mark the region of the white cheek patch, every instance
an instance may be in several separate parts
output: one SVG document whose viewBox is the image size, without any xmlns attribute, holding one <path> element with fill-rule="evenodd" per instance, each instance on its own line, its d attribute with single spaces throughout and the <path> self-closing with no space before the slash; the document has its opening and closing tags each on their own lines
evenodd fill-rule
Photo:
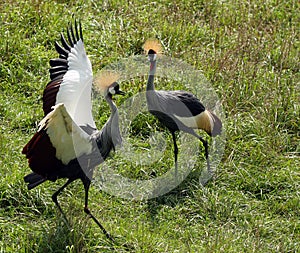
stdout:
<svg viewBox="0 0 300 253">
<path fill-rule="evenodd" d="M 148 55 L 148 60 L 151 61 L 155 61 L 157 57 L 157 54 L 150 54 L 152 55 Z"/>
<path fill-rule="evenodd" d="M 109 94 L 110 92 L 113 96 L 116 92 L 114 88 L 115 87 L 110 87 L 109 90 Z"/>
</svg>

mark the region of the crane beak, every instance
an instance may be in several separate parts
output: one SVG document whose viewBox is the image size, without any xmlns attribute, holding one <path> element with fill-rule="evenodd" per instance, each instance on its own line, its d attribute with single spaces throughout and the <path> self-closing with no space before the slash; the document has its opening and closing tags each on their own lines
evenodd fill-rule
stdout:
<svg viewBox="0 0 300 253">
<path fill-rule="evenodd" d="M 123 95 L 123 97 L 126 93 L 120 90 L 117 90 L 115 94 L 118 95 Z"/>
</svg>

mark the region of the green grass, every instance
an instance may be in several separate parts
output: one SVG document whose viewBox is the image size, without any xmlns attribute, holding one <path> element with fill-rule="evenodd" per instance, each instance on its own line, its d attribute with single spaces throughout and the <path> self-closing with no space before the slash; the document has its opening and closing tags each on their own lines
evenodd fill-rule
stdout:
<svg viewBox="0 0 300 253">
<path fill-rule="evenodd" d="M 300 252 L 300 161 L 299 156 L 300 146 L 299 25 L 299 1 L 215 1 L 116 1 L 13 1 L 5 0 L 0 3 L 0 158 L 0 252 L 233 252 Z M 95 72 L 109 64 L 124 58 L 142 53 L 142 44 L 148 37 L 157 37 L 163 42 L 166 55 L 180 59 L 200 70 L 211 83 L 219 96 L 226 115 L 227 139 L 225 153 L 213 179 L 203 188 L 198 184 L 199 169 L 193 170 L 186 180 L 175 189 L 163 196 L 146 201 L 127 200 L 112 196 L 92 186 L 90 192 L 90 208 L 112 234 L 118 236 L 115 243 L 108 242 L 99 229 L 83 212 L 83 188 L 80 182 L 74 183 L 59 198 L 70 220 L 69 230 L 51 199 L 51 194 L 64 182 L 46 183 L 29 192 L 22 178 L 30 171 L 21 150 L 36 130 L 36 126 L 42 118 L 42 91 L 49 79 L 48 70 L 48 60 L 57 56 L 53 45 L 74 15 L 82 20 L 86 51 L 90 56 Z M 158 174 L 172 165 L 171 137 L 166 133 L 168 149 L 165 161 L 144 169 L 124 163 L 111 156 L 108 165 L 118 165 L 121 173 L 136 178 L 147 178 L 152 171 Z M 150 117 L 141 114 L 140 119 L 132 127 L 132 141 L 138 143 L 149 136 L 146 120 L 150 125 L 157 123 Z M 123 84 L 122 89 L 127 91 L 128 97 L 146 88 L 137 79 Z M 108 108 L 103 102 L 96 120 L 100 127 L 108 118 Z M 125 98 L 116 101 L 119 106 Z"/>
</svg>

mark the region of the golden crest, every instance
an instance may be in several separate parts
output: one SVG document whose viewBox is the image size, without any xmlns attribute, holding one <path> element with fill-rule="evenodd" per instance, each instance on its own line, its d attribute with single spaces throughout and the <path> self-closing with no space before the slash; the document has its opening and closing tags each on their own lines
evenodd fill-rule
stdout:
<svg viewBox="0 0 300 253">
<path fill-rule="evenodd" d="M 99 73 L 98 73 L 94 80 L 94 84 L 97 89 L 102 93 L 104 94 L 109 87 L 120 78 L 120 74 L 116 72 L 107 70 L 104 70 Z"/>
<path fill-rule="evenodd" d="M 145 52 L 145 54 L 148 54 L 149 50 L 151 49 L 155 51 L 158 55 L 163 53 L 162 45 L 158 39 L 149 39 L 144 43 L 143 48 Z"/>
</svg>

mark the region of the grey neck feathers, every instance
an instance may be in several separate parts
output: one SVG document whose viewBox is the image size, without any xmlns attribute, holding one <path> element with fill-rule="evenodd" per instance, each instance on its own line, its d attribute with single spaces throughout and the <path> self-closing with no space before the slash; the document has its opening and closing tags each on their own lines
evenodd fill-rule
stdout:
<svg viewBox="0 0 300 253">
<path fill-rule="evenodd" d="M 155 61 L 151 61 L 150 66 L 149 77 L 148 75 L 147 90 L 150 91 L 148 90 L 153 90 L 155 89 L 154 84 L 154 76 L 156 72 L 156 59 Z"/>
<path fill-rule="evenodd" d="M 108 95 L 108 93 L 105 97 L 106 102 L 108 103 L 111 111 L 111 115 L 113 115 L 117 110 L 117 108 L 115 104 L 112 99 L 111 95 Z"/>
<path fill-rule="evenodd" d="M 111 97 L 107 96 L 105 98 L 110 107 L 111 113 L 111 115 L 107 123 L 109 133 L 106 135 L 110 136 L 112 147 L 114 150 L 116 145 L 121 144 L 121 137 L 119 127 L 119 116 L 116 104 L 113 101 Z"/>
<path fill-rule="evenodd" d="M 115 148 L 116 145 L 121 144 L 122 139 L 121 138 L 119 127 L 119 117 L 117 108 L 115 104 L 109 95 L 108 94 L 105 98 L 110 107 L 111 112 L 111 116 L 110 117 L 101 130 L 98 134 L 96 138 L 97 145 L 103 159 L 105 160 L 106 158 L 109 154 L 112 149 L 116 149 Z"/>
</svg>

